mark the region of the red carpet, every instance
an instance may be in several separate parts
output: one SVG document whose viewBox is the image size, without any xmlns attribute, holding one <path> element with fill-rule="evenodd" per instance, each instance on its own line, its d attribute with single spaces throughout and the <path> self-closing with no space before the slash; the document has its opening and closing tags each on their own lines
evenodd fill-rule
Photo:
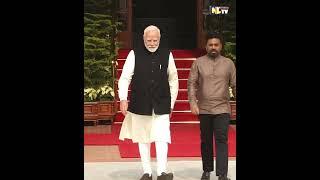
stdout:
<svg viewBox="0 0 320 180">
<path fill-rule="evenodd" d="M 171 139 L 173 143 L 169 144 L 168 155 L 170 157 L 201 157 L 200 148 L 200 135 L 199 124 L 171 124 Z M 84 141 L 84 145 L 118 145 L 119 147 L 120 154 L 122 158 L 135 158 L 139 157 L 139 152 L 137 143 L 132 143 L 131 140 L 122 141 L 118 140 L 121 124 L 114 124 L 112 128 L 112 134 L 85 134 Z M 236 156 L 236 129 L 230 126 L 228 138 L 229 138 L 228 145 L 229 143 L 229 157 L 233 157 Z M 154 143 L 152 143 L 151 150 L 151 156 L 155 158 L 155 150 Z"/>
<path fill-rule="evenodd" d="M 115 125 L 112 125 L 112 133 L 110 134 L 94 134 L 92 133 L 88 134 L 84 134 L 84 145 L 119 145 L 121 142 L 118 137 L 119 137 L 119 133 L 120 131 L 121 125 L 117 124 L 113 124 Z"/>
</svg>

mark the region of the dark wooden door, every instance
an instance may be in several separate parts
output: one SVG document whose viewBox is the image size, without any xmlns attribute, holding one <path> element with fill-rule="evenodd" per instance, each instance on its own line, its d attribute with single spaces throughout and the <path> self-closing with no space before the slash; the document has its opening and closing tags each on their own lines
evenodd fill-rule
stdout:
<svg viewBox="0 0 320 180">
<path fill-rule="evenodd" d="M 208 5 L 208 0 L 197 0 L 197 48 L 202 49 L 206 48 L 205 47 L 205 38 L 206 34 L 204 26 L 205 18 L 205 17 L 208 12 L 207 3 Z"/>
<path fill-rule="evenodd" d="M 118 3 L 118 9 L 117 16 L 118 14 L 118 19 L 122 24 L 122 28 L 119 30 L 122 32 L 119 32 L 117 37 L 118 39 L 121 43 L 122 44 L 121 49 L 131 49 L 132 47 L 132 0 L 119 0 Z"/>
</svg>

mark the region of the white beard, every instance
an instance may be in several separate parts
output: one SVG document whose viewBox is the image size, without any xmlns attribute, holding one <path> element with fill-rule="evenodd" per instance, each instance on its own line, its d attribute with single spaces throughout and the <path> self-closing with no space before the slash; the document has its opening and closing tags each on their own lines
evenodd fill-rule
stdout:
<svg viewBox="0 0 320 180">
<path fill-rule="evenodd" d="M 158 48 L 160 46 L 156 46 L 158 47 L 152 48 L 146 47 L 147 50 L 151 52 L 155 52 Z"/>
</svg>

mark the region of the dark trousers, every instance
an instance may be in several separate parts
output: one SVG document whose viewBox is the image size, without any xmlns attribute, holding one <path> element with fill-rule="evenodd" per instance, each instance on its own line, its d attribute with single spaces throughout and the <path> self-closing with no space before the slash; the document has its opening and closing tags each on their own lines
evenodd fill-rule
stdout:
<svg viewBox="0 0 320 180">
<path fill-rule="evenodd" d="M 201 153 L 202 157 L 203 171 L 210 172 L 214 170 L 214 162 L 213 155 L 214 157 L 213 144 L 213 135 L 215 138 L 216 162 L 216 176 L 223 175 L 227 175 L 228 171 L 228 130 L 230 119 L 230 114 L 226 113 L 222 114 L 218 114 L 214 115 L 210 114 L 200 114 L 199 117 L 200 121 L 201 143 Z"/>
</svg>

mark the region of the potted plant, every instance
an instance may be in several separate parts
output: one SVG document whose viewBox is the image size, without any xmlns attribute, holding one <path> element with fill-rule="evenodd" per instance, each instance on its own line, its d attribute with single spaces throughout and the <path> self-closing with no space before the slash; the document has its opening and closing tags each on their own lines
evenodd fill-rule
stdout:
<svg viewBox="0 0 320 180">
<path fill-rule="evenodd" d="M 95 123 L 100 120 L 107 120 L 111 123 L 116 112 L 116 103 L 114 89 L 115 60 L 117 56 L 117 50 L 119 45 L 115 38 L 115 34 L 117 34 L 117 28 L 119 25 L 111 15 L 102 14 L 84 13 L 84 121 L 92 121 Z"/>
<path fill-rule="evenodd" d="M 115 96 L 114 91 L 112 87 L 108 85 L 106 85 L 97 89 L 91 88 L 87 88 L 84 90 L 85 104 L 84 102 L 85 120 L 88 121 L 92 121 L 96 122 L 99 120 L 103 120 L 107 121 L 111 124 L 114 114 L 115 116 L 116 110 L 116 102 L 114 99 Z"/>
<path fill-rule="evenodd" d="M 230 119 L 232 120 L 236 120 L 236 99 L 233 94 L 232 91 L 231 87 L 230 89 L 229 87 L 230 99 L 230 106 L 231 110 Z"/>
</svg>

